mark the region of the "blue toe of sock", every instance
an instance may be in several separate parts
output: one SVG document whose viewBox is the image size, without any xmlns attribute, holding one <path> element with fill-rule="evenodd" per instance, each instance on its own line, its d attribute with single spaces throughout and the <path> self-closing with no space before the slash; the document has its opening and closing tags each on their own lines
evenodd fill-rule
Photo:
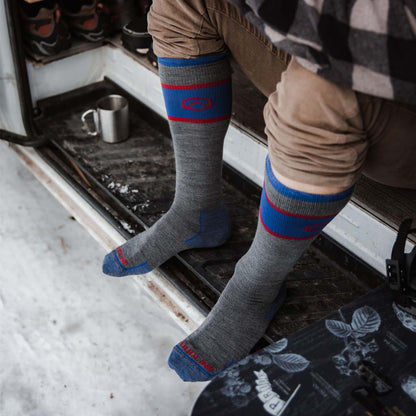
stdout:
<svg viewBox="0 0 416 416">
<path fill-rule="evenodd" d="M 210 374 L 196 363 L 184 353 L 180 350 L 178 346 L 175 346 L 171 353 L 168 361 L 169 367 L 176 371 L 180 378 L 184 381 L 207 381 L 211 380 L 214 376 Z"/>
<path fill-rule="evenodd" d="M 117 259 L 115 251 L 113 251 L 105 256 L 103 263 L 102 269 L 103 273 L 112 276 L 121 277 L 123 276 L 144 274 L 150 272 L 152 269 L 147 262 L 145 262 L 137 266 L 129 267 L 130 268 L 123 267 Z"/>
<path fill-rule="evenodd" d="M 115 254 L 113 250 L 112 252 L 111 252 L 105 256 L 103 263 L 102 268 L 103 273 L 112 276 L 124 276 L 125 271 L 120 267 L 115 257 Z"/>
</svg>

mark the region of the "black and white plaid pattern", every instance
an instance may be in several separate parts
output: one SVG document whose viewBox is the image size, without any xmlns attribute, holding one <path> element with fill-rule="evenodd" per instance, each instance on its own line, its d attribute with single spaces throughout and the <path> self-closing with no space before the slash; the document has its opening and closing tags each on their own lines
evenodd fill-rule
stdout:
<svg viewBox="0 0 416 416">
<path fill-rule="evenodd" d="M 295 57 L 301 65 L 329 80 L 354 90 L 376 96 L 416 105 L 416 0 L 229 0 L 270 39 L 275 46 L 288 52 Z"/>
</svg>

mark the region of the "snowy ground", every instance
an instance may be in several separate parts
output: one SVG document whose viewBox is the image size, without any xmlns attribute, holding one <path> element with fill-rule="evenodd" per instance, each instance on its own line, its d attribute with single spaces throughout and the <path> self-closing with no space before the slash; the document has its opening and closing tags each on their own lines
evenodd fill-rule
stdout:
<svg viewBox="0 0 416 416">
<path fill-rule="evenodd" d="M 32 176 L 3 142 L 0 146 L 0 409 L 1 416 L 101 416 L 188 415 L 194 401 L 205 384 L 184 384 L 166 364 L 172 346 L 184 337 L 184 333 L 151 298 L 137 289 L 128 278 L 118 279 L 105 277 L 101 272 L 101 262 L 105 252 Z"/>
</svg>

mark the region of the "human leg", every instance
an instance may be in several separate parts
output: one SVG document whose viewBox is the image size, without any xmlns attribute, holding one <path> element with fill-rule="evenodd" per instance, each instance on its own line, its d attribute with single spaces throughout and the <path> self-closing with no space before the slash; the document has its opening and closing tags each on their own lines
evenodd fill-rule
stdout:
<svg viewBox="0 0 416 416">
<path fill-rule="evenodd" d="M 167 19 L 160 36 L 165 40 L 174 37 L 176 26 L 174 20 L 175 16 L 184 23 L 184 38 L 189 37 L 189 44 L 184 45 L 180 51 L 162 54 L 159 61 L 159 70 L 174 147 L 176 170 L 176 186 L 174 202 L 169 210 L 155 225 L 106 256 L 103 267 L 105 273 L 116 276 L 145 273 L 156 267 L 180 251 L 195 247 L 215 246 L 224 243 L 230 232 L 230 220 L 222 203 L 221 182 L 223 140 L 228 126 L 231 113 L 231 72 L 227 58 L 224 54 L 224 46 L 217 42 L 209 56 L 199 56 L 197 43 L 193 40 L 205 18 L 197 2 L 178 15 L 175 1 L 165 2 L 155 1 L 149 19 L 149 30 L 152 31 L 152 21 L 157 20 L 158 24 Z M 195 51 L 192 59 L 185 58 L 187 47 Z M 155 49 L 158 50 L 158 39 L 155 39 Z"/>
<path fill-rule="evenodd" d="M 334 85 L 292 63 L 279 84 L 276 93 L 270 96 L 265 113 L 269 143 L 274 143 L 269 149 L 270 158 L 266 163 L 265 182 L 260 207 L 258 227 L 252 245 L 247 253 L 238 263 L 234 274 L 217 303 L 200 328 L 174 347 L 168 364 L 186 381 L 209 380 L 224 369 L 233 361 L 238 361 L 247 355 L 264 332 L 284 294 L 280 292 L 286 275 L 313 240 L 347 203 L 352 192 L 353 185 L 359 175 L 367 146 L 363 132 L 360 111 L 355 94 Z M 300 185 L 295 187 L 286 185 L 282 181 Z M 311 95 L 305 101 L 305 90 Z M 279 181 L 274 172 L 283 180 Z"/>
<path fill-rule="evenodd" d="M 283 283 L 287 274 L 323 227 L 342 209 L 349 199 L 352 189 L 333 195 L 315 195 L 296 191 L 285 186 L 277 180 L 272 171 L 269 159 L 266 163 L 265 182 L 261 200 L 257 230 L 252 244 L 248 252 L 238 262 L 234 273 L 215 306 L 201 326 L 187 338 L 177 344 L 170 355 L 169 364 L 184 381 L 203 381 L 211 379 L 233 362 L 237 362 L 246 356 L 264 333 L 268 325 L 285 298 L 285 287 Z"/>
<path fill-rule="evenodd" d="M 230 67 L 226 56 L 227 48 L 219 33 L 217 23 L 208 12 L 204 0 L 185 2 L 172 0 L 168 1 L 155 1 L 149 15 L 149 31 L 153 35 L 155 52 L 160 56 L 160 74 L 174 146 L 177 175 L 175 200 L 168 213 L 150 229 L 132 239 L 106 256 L 103 267 L 104 273 L 115 276 L 146 273 L 180 251 L 194 247 L 205 247 L 223 244 L 229 234 L 229 219 L 222 206 L 221 185 L 222 151 L 224 137 L 228 126 L 231 109 Z M 241 25 L 240 32 L 246 36 L 247 27 Z M 264 53 L 270 54 L 271 49 L 264 48 Z M 272 59 L 280 59 L 276 54 Z M 217 4 L 227 3 L 223 0 Z"/>
<path fill-rule="evenodd" d="M 106 256 L 103 267 L 104 273 L 115 276 L 145 273 L 158 266 L 177 253 L 190 248 L 215 246 L 223 244 L 230 234 L 230 222 L 229 217 L 222 203 L 221 180 L 223 140 L 227 129 L 231 112 L 231 85 L 229 64 L 224 55 L 212 55 L 190 60 L 159 58 L 159 68 L 174 146 L 176 167 L 176 188 L 174 201 L 168 212 L 148 230 L 132 239 Z"/>
</svg>

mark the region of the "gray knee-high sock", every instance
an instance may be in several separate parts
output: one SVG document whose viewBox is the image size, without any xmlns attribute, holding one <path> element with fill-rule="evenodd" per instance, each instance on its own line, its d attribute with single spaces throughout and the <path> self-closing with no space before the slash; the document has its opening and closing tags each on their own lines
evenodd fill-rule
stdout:
<svg viewBox="0 0 416 416">
<path fill-rule="evenodd" d="M 103 272 L 109 275 L 116 276 L 145 273 L 158 266 L 177 253 L 190 248 L 219 246 L 226 241 L 230 233 L 230 218 L 222 203 L 221 184 L 223 140 L 227 130 L 231 113 L 231 72 L 228 60 L 223 54 L 192 59 L 179 59 L 159 58 L 159 70 L 174 147 L 176 167 L 176 189 L 174 201 L 168 212 L 148 230 L 133 238 L 106 256 L 103 265 Z"/>
<path fill-rule="evenodd" d="M 169 359 L 169 364 L 184 381 L 200 381 L 209 380 L 229 365 L 245 357 L 264 333 L 275 312 L 284 300 L 285 288 L 282 284 L 287 274 L 312 241 L 324 227 L 344 206 L 349 199 L 353 189 L 334 195 L 316 195 L 299 192 L 286 187 L 276 180 L 267 159 L 266 166 L 265 182 L 261 201 L 257 231 L 250 249 L 236 266 L 235 272 L 215 306 L 201 326 L 193 333 L 174 348 Z"/>
</svg>

